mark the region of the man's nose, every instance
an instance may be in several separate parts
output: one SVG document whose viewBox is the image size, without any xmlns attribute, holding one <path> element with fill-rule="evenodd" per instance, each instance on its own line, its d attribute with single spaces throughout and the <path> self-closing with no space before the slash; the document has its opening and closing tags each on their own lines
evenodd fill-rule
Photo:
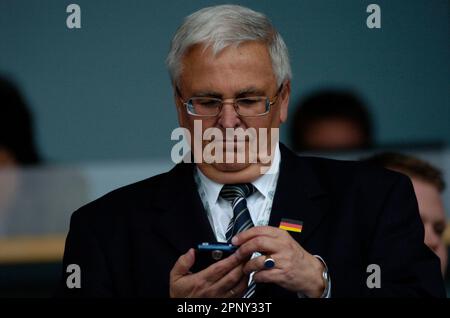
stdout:
<svg viewBox="0 0 450 318">
<path fill-rule="evenodd" d="M 224 103 L 220 113 L 219 112 L 218 119 L 218 123 L 221 127 L 226 128 L 236 128 L 240 127 L 242 123 L 233 103 Z"/>
</svg>

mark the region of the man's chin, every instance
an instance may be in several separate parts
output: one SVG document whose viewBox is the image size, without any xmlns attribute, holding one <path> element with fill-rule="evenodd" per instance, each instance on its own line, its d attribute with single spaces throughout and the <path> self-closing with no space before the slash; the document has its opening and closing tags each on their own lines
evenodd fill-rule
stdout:
<svg viewBox="0 0 450 318">
<path fill-rule="evenodd" d="M 252 164 L 248 163 L 215 163 L 211 165 L 217 170 L 224 172 L 237 172 L 245 169 Z"/>
<path fill-rule="evenodd" d="M 243 183 L 252 182 L 261 176 L 260 168 L 259 164 L 251 163 L 220 163 L 208 164 L 202 163 L 204 164 L 198 164 L 199 169 L 203 172 L 203 174 L 212 180 L 218 183 L 226 184 Z"/>
</svg>

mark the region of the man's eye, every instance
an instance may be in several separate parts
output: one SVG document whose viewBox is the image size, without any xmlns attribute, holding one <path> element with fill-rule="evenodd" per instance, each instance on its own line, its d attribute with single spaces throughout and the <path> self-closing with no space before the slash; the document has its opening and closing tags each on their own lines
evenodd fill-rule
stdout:
<svg viewBox="0 0 450 318">
<path fill-rule="evenodd" d="M 251 106 L 258 103 L 258 99 L 252 98 L 245 98 L 243 99 L 239 99 L 238 105 L 239 104 L 241 106 Z"/>
<path fill-rule="evenodd" d="M 197 100 L 196 102 L 199 106 L 206 107 L 216 107 L 220 105 L 220 102 L 215 100 Z"/>
</svg>

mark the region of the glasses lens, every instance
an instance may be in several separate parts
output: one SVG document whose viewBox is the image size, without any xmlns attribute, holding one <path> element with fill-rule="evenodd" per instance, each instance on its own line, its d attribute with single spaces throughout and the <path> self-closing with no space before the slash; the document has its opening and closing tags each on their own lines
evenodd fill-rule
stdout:
<svg viewBox="0 0 450 318">
<path fill-rule="evenodd" d="M 218 114 L 221 106 L 222 101 L 218 99 L 208 98 L 191 98 L 188 103 L 189 111 L 194 114 L 196 115 L 207 116 L 213 116 Z"/>
<path fill-rule="evenodd" d="M 263 114 L 267 112 L 268 108 L 269 102 L 267 97 L 248 97 L 246 98 L 240 98 L 236 100 L 236 106 L 237 104 L 239 114 L 243 116 L 255 116 Z"/>
</svg>

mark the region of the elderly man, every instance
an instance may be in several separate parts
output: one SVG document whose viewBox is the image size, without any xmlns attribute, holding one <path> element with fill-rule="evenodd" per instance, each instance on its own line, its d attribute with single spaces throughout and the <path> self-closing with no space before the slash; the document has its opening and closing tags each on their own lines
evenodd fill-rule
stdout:
<svg viewBox="0 0 450 318">
<path fill-rule="evenodd" d="M 261 138 L 268 129 L 274 133 L 287 118 L 291 75 L 287 49 L 280 35 L 264 15 L 240 6 L 225 5 L 202 9 L 189 16 L 175 34 L 167 60 L 172 82 L 179 123 L 189 133 L 194 163 L 179 163 L 169 172 L 117 190 L 87 205 L 73 214 L 64 257 L 64 279 L 62 287 L 64 295 L 97 296 L 205 297 L 294 297 L 397 296 L 444 296 L 444 290 L 438 260 L 423 243 L 423 231 L 411 185 L 408 179 L 397 173 L 373 169 L 360 164 L 297 157 L 274 138 Z M 230 256 L 197 269 L 201 253 L 194 249 L 202 242 L 224 242 L 237 247 L 237 251 Z M 258 147 L 255 160 L 251 160 L 253 138 L 240 138 L 238 133 L 229 137 L 226 132 L 246 131 L 251 129 L 257 132 Z M 67 268 L 71 263 L 79 266 L 81 281 L 78 285 L 69 282 L 74 278 Z M 216 138 L 197 138 L 196 127 L 201 123 L 201 137 L 213 129 Z M 214 143 L 214 160 L 205 159 L 205 150 Z M 242 153 L 245 160 L 237 160 Z"/>
</svg>

